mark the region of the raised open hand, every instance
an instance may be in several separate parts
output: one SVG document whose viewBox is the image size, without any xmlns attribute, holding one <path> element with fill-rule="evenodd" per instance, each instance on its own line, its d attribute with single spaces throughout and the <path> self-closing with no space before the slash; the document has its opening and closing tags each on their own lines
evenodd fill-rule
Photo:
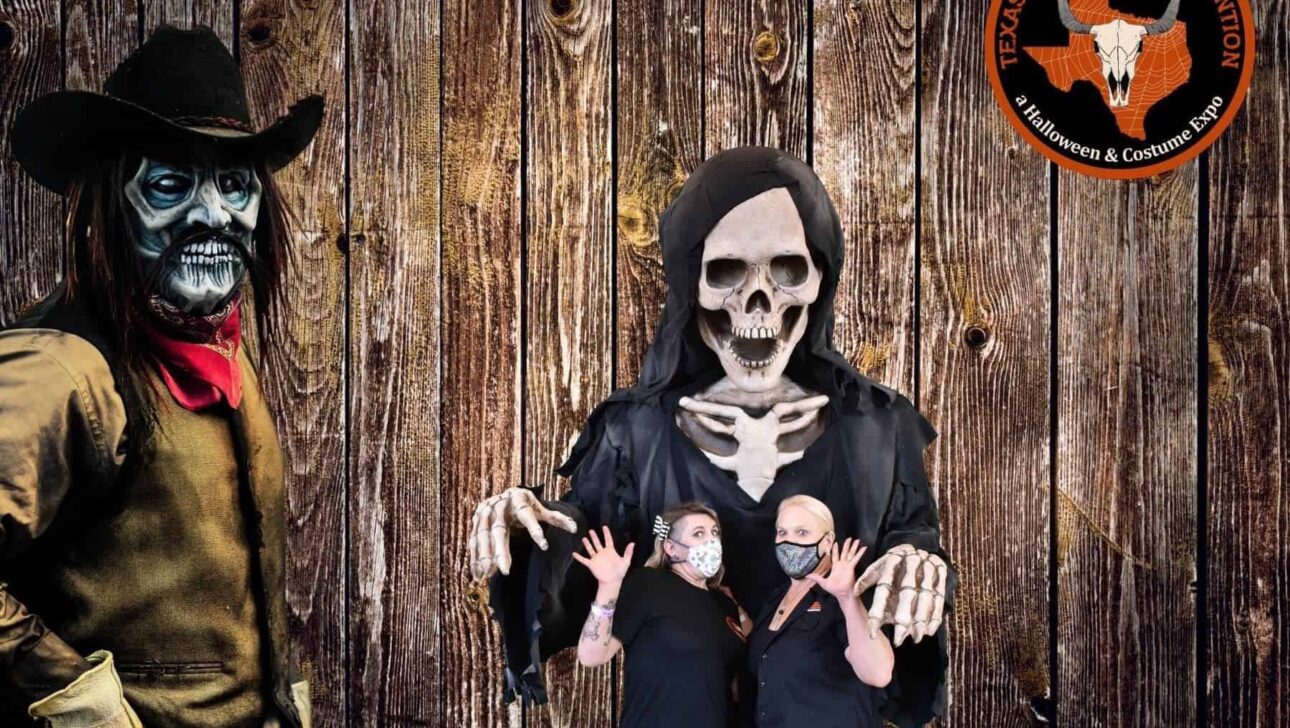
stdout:
<svg viewBox="0 0 1290 728">
<path fill-rule="evenodd" d="M 860 558 L 866 550 L 859 540 L 847 538 L 839 551 L 839 545 L 834 543 L 831 550 L 832 565 L 827 578 L 816 574 L 809 574 L 805 577 L 810 580 L 838 599 L 850 598 L 856 581 L 855 570 Z"/>
<path fill-rule="evenodd" d="M 589 556 L 583 556 L 576 552 L 572 554 L 573 558 L 588 568 L 596 579 L 602 583 L 617 583 L 623 580 L 631 564 L 635 543 L 629 543 L 621 556 L 616 552 L 612 536 L 607 526 L 602 528 L 604 539 L 603 544 L 595 531 L 591 530 L 588 535 L 581 540 Z"/>
</svg>

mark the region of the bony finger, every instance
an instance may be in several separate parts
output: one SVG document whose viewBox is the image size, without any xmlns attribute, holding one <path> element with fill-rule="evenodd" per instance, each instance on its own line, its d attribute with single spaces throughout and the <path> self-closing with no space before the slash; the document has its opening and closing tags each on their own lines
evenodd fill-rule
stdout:
<svg viewBox="0 0 1290 728">
<path fill-rule="evenodd" d="M 548 543 L 540 523 L 539 523 L 531 505 L 526 504 L 515 509 L 514 512 L 515 518 L 525 527 L 534 543 L 543 550 L 548 550 Z"/>
<path fill-rule="evenodd" d="M 604 525 L 602 529 L 604 536 L 603 542 L 606 548 L 616 552 L 616 550 L 612 535 L 607 525 Z"/>
<path fill-rule="evenodd" d="M 589 531 L 589 535 L 591 539 L 597 550 L 599 550 L 603 548 L 602 542 L 600 540 L 596 530 L 593 529 Z"/>
<path fill-rule="evenodd" d="M 539 520 L 562 529 L 570 533 L 577 533 L 578 528 L 575 520 L 564 514 L 554 510 L 545 507 L 539 504 L 536 507 Z"/>
<path fill-rule="evenodd" d="M 496 561 L 498 569 L 505 575 L 509 575 L 512 562 L 509 550 L 509 529 L 504 526 L 500 527 L 496 523 L 491 530 L 494 552 L 494 557 Z"/>
</svg>

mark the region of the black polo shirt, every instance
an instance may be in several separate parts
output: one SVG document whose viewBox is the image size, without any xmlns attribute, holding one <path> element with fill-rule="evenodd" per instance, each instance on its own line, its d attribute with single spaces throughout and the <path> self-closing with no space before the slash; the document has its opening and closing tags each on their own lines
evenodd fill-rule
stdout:
<svg viewBox="0 0 1290 728">
<path fill-rule="evenodd" d="M 730 688 L 743 663 L 746 645 L 739 629 L 738 605 L 719 590 L 696 587 L 670 569 L 641 567 L 631 571 L 624 580 L 610 631 L 624 644 L 625 664 L 621 727 L 692 726 L 696 728 L 726 728 L 736 720 Z"/>
<path fill-rule="evenodd" d="M 759 616 L 748 643 L 748 663 L 752 693 L 748 705 L 752 711 L 751 718 L 759 728 L 807 726 L 811 728 L 882 728 L 883 722 L 877 708 L 877 689 L 858 679 L 844 653 L 848 643 L 844 616 L 836 599 L 817 586 L 804 595 L 779 630 L 771 631 L 768 626 L 789 586 L 787 582 L 769 600 Z"/>
</svg>

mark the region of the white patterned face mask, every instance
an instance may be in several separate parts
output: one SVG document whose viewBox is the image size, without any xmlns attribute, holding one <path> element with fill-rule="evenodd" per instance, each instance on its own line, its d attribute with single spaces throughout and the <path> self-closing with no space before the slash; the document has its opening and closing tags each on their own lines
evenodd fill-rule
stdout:
<svg viewBox="0 0 1290 728">
<path fill-rule="evenodd" d="M 704 543 L 688 547 L 688 554 L 685 560 L 689 563 L 706 578 L 712 578 L 721 568 L 723 551 L 720 539 L 715 538 Z M 685 546 L 674 540 L 678 545 Z"/>
</svg>

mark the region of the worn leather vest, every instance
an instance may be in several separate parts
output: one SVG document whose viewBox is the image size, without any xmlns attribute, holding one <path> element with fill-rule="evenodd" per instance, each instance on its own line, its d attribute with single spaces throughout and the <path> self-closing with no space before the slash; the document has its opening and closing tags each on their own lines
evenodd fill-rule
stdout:
<svg viewBox="0 0 1290 728">
<path fill-rule="evenodd" d="M 243 351 L 239 351 L 244 396 L 237 411 L 222 406 L 195 413 L 178 406 L 155 373 L 157 426 L 149 443 L 131 456 L 112 482 L 74 490 L 95 495 L 66 499 L 48 533 L 6 576 L 10 592 L 43 620 L 50 629 L 83 654 L 104 648 L 113 652 L 126 697 L 148 728 L 212 726 L 261 726 L 276 704 L 286 726 L 301 723 L 292 699 L 284 588 L 285 526 L 282 452 L 254 370 Z"/>
</svg>

